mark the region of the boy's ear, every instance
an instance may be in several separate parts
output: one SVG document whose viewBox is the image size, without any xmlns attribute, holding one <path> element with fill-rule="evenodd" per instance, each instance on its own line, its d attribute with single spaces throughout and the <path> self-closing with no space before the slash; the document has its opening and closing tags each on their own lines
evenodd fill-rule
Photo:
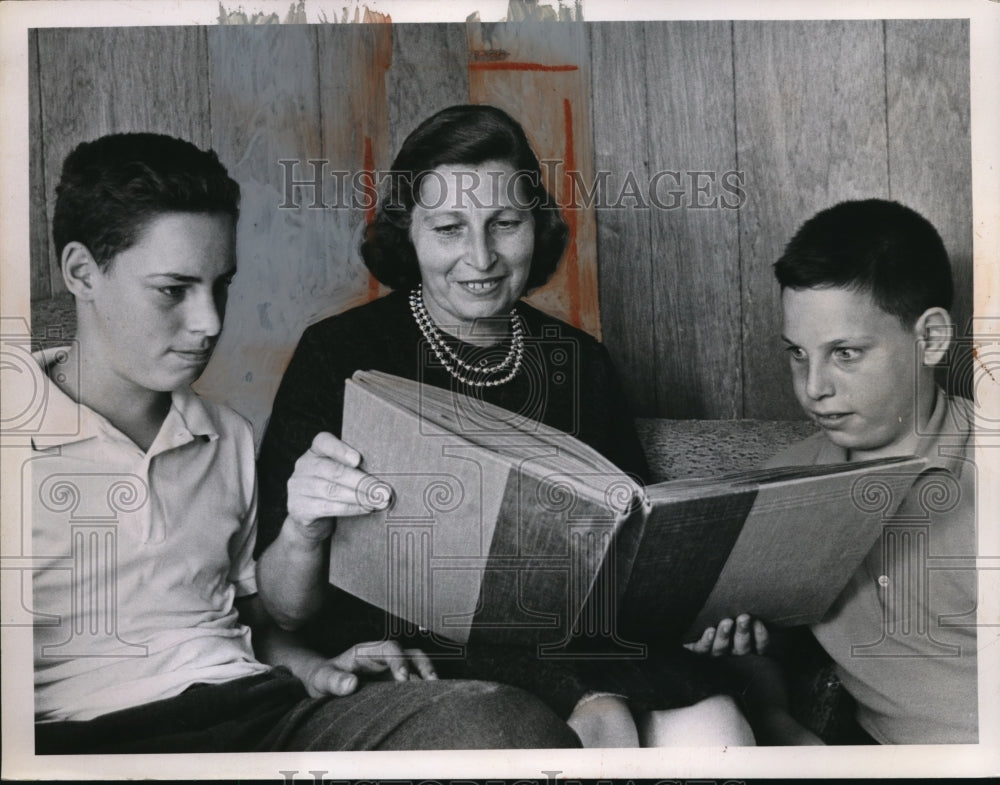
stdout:
<svg viewBox="0 0 1000 785">
<path fill-rule="evenodd" d="M 61 269 L 64 282 L 68 290 L 78 299 L 87 300 L 92 297 L 97 278 L 101 273 L 99 266 L 87 247 L 81 243 L 74 241 L 69 243 L 64 247 L 61 259 Z"/>
<path fill-rule="evenodd" d="M 925 366 L 935 366 L 943 360 L 954 339 L 954 324 L 948 311 L 940 307 L 934 307 L 926 310 L 918 319 L 915 325 L 914 330 L 920 345 L 921 359 Z"/>
</svg>

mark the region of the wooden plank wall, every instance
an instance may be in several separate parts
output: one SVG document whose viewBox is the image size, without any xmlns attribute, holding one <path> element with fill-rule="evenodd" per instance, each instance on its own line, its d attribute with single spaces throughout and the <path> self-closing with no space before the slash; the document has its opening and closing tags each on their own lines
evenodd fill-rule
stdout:
<svg viewBox="0 0 1000 785">
<path fill-rule="evenodd" d="M 817 210 L 844 199 L 888 196 L 887 175 L 882 25 L 879 21 L 861 22 L 796 22 L 777 27 L 757 22 L 734 26 L 734 50 L 737 97 L 737 155 L 740 168 L 747 171 L 747 204 L 740 212 L 740 257 L 744 298 L 742 344 L 744 384 L 743 408 L 749 417 L 766 416 L 766 412 L 795 407 L 789 384 L 772 385 L 784 372 L 784 356 L 780 349 L 780 302 L 770 267 L 795 229 Z M 825 43 L 820 48 L 811 44 L 819 39 Z"/>
<path fill-rule="evenodd" d="M 950 22 L 922 23 L 902 20 L 887 22 L 885 29 L 889 191 L 892 197 L 915 208 L 936 226 L 951 257 L 955 274 L 956 294 L 953 310 L 958 336 L 971 336 L 973 239 L 971 225 L 970 75 L 968 58 L 955 55 L 968 50 L 969 32 L 966 24 Z M 971 341 L 960 342 L 941 381 L 964 395 L 971 395 L 973 364 Z"/>
<path fill-rule="evenodd" d="M 959 291 L 955 311 L 961 325 L 971 317 L 971 227 L 968 26 L 964 20 L 915 21 L 689 22 L 558 24 L 341 25 L 191 28 L 45 29 L 31 33 L 32 212 L 31 281 L 34 301 L 60 294 L 62 287 L 47 228 L 61 161 L 76 142 L 114 131 L 157 130 L 213 147 L 244 189 L 243 213 L 238 242 L 240 265 L 219 350 L 198 389 L 237 408 L 261 429 L 287 359 L 304 325 L 379 295 L 356 250 L 369 208 L 321 209 L 310 184 L 296 185 L 289 200 L 281 160 L 295 161 L 294 180 L 311 181 L 315 165 L 368 177 L 387 167 L 407 132 L 432 112 L 458 102 L 491 102 L 520 118 L 540 157 L 563 162 L 550 186 L 562 202 L 577 198 L 567 215 L 574 241 L 557 277 L 531 300 L 603 338 L 618 363 L 638 415 L 683 418 L 797 418 L 777 337 L 781 321 L 770 266 L 795 228 L 816 211 L 845 198 L 875 196 L 899 199 L 924 213 L 939 228 L 952 257 Z M 321 201 L 336 202 L 335 180 L 325 177 Z M 603 186 L 589 204 L 578 184 Z M 565 169 L 579 171 L 576 185 Z"/>
<path fill-rule="evenodd" d="M 186 138 L 202 147 L 211 143 L 209 106 L 206 28 L 165 28 L 46 29 L 31 32 L 38 65 L 31 73 L 32 103 L 38 102 L 38 111 L 31 114 L 32 182 L 39 178 L 44 182 L 44 215 L 40 210 L 32 215 L 33 226 L 51 227 L 53 197 L 63 159 L 78 142 L 116 131 L 151 130 Z M 64 291 L 57 263 L 48 230 L 32 245 L 32 298 L 52 294 Z"/>
</svg>

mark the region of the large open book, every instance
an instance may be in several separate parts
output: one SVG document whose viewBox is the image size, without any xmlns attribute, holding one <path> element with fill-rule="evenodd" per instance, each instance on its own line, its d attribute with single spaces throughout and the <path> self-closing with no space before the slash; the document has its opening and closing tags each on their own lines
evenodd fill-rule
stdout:
<svg viewBox="0 0 1000 785">
<path fill-rule="evenodd" d="M 706 626 L 745 611 L 776 625 L 808 624 L 820 620 L 879 536 L 883 521 L 893 513 L 926 462 L 917 458 L 898 458 L 858 463 L 752 471 L 719 477 L 665 482 L 644 488 L 595 451 L 572 436 L 473 398 L 378 372 L 357 372 L 346 386 L 342 437 L 365 457 L 362 467 L 376 478 L 363 489 L 364 501 L 391 498 L 389 509 L 340 521 L 332 540 L 329 578 L 333 584 L 401 618 L 457 642 L 475 640 L 539 644 L 558 650 L 572 636 L 616 641 L 629 650 L 638 625 L 660 634 L 666 629 L 692 637 Z M 631 639 L 623 637 L 620 621 L 630 618 Z"/>
</svg>

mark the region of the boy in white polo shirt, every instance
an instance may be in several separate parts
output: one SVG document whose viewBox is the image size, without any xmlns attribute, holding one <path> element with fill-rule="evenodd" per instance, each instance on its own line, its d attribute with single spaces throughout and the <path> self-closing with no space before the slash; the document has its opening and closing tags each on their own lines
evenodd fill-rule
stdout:
<svg viewBox="0 0 1000 785">
<path fill-rule="evenodd" d="M 118 134 L 79 145 L 66 160 L 57 194 L 53 231 L 64 280 L 76 301 L 77 335 L 73 345 L 36 356 L 45 373 L 46 419 L 33 443 L 33 552 L 42 563 L 34 574 L 36 753 L 189 752 L 295 749 L 422 749 L 577 746 L 576 737 L 527 693 L 486 683 L 437 681 L 427 656 L 386 641 L 363 645 L 327 661 L 272 624 L 257 599 L 252 554 L 255 536 L 256 490 L 252 433 L 247 422 L 227 408 L 202 400 L 187 388 L 206 367 L 222 327 L 227 288 L 236 272 L 235 242 L 239 189 L 215 156 L 180 140 L 154 134 Z M 364 682 L 366 674 L 391 679 Z"/>
<path fill-rule="evenodd" d="M 798 230 L 773 268 L 782 291 L 783 329 L 796 398 L 822 432 L 790 447 L 769 462 L 773 466 L 817 464 L 914 454 L 928 458 L 930 468 L 916 481 L 867 558 L 813 634 L 834 661 L 839 678 L 857 704 L 855 743 L 975 743 L 978 737 L 977 692 L 975 473 L 971 401 L 951 396 L 935 383 L 935 367 L 944 359 L 952 341 L 951 305 L 953 288 L 949 260 L 939 235 L 925 218 L 898 203 L 875 199 L 840 203 L 815 215 Z M 819 740 L 789 724 L 787 716 L 781 729 L 794 731 L 776 743 Z"/>
</svg>

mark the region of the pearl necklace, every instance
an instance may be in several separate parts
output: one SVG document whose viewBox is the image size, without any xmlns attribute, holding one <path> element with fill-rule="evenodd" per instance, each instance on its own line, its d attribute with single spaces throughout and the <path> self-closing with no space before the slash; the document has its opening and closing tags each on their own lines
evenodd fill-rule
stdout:
<svg viewBox="0 0 1000 785">
<path fill-rule="evenodd" d="M 512 309 L 510 313 L 511 323 L 511 346 L 503 361 L 493 366 L 484 364 L 472 365 L 461 359 L 445 340 L 427 312 L 422 296 L 422 286 L 418 285 L 409 295 L 409 303 L 412 314 L 425 339 L 439 361 L 452 377 L 469 386 L 481 388 L 498 386 L 509 382 L 519 372 L 523 359 L 523 324 L 520 316 Z M 502 378 L 496 379 L 475 378 L 492 374 L 498 374 L 510 368 Z M 463 372 L 473 374 L 474 378 L 469 378 Z"/>
</svg>

